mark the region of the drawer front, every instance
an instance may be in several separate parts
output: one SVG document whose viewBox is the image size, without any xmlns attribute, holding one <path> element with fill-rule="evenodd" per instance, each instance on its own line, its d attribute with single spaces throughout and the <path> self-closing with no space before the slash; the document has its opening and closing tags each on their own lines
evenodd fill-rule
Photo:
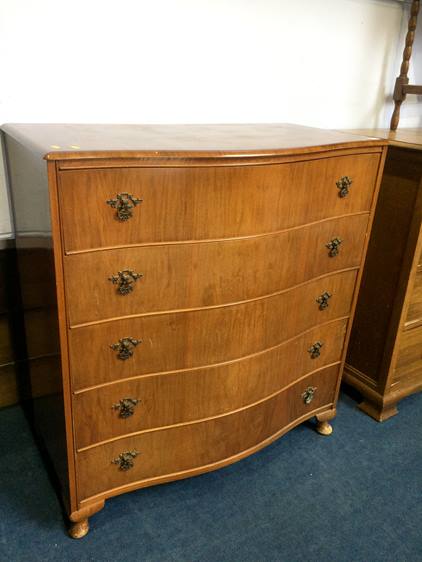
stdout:
<svg viewBox="0 0 422 562">
<path fill-rule="evenodd" d="M 404 331 L 401 335 L 399 343 L 399 350 L 394 375 L 394 381 L 402 381 L 408 378 L 412 378 L 419 375 L 422 381 L 422 327 L 419 327 Z"/>
<path fill-rule="evenodd" d="M 74 395 L 73 402 L 74 422 L 77 448 L 81 448 L 125 434 L 212 417 L 247 406 L 266 398 L 311 372 L 340 361 L 342 352 L 347 320 L 338 320 L 311 330 L 294 339 L 260 353 L 235 361 L 209 367 L 167 374 L 146 376 L 133 380 L 100 387 Z M 316 341 L 323 343 L 320 356 L 311 356 L 309 350 Z M 96 419 L 95 424 L 87 423 L 91 419 Z"/>
<path fill-rule="evenodd" d="M 146 374 L 193 368 L 238 359 L 251 354 L 260 352 L 277 345 L 317 325 L 349 315 L 357 271 L 353 270 L 327 276 L 274 296 L 232 306 L 177 313 L 144 316 L 68 330 L 70 361 L 70 369 L 74 391 L 100 384 Z M 127 338 L 143 342 L 136 345 L 127 344 L 131 355 L 127 358 L 123 347 L 123 358 L 119 358 L 122 347 L 113 350 L 110 346 Z M 331 294 L 327 307 L 322 309 L 317 299 L 326 292 Z"/>
<path fill-rule="evenodd" d="M 202 422 L 168 428 L 114 441 L 85 450 L 77 454 L 77 477 L 79 501 L 100 493 L 135 482 L 148 485 L 157 480 L 170 480 L 191 475 L 193 470 L 199 472 L 215 468 L 214 463 L 233 462 L 241 453 L 258 445 L 301 417 L 311 417 L 313 411 L 333 403 L 338 375 L 338 367 L 334 366 L 313 374 L 286 390 L 263 402 L 234 413 Z M 127 470 L 120 470 L 119 455 L 132 451 L 140 452 L 133 460 L 133 466 Z M 302 395 L 309 387 L 316 388 L 312 401 L 307 405 Z"/>
<path fill-rule="evenodd" d="M 272 232 L 334 216 L 370 210 L 380 154 L 360 154 L 340 157 L 322 158 L 314 161 L 270 165 L 225 167 L 95 169 L 79 171 L 63 171 L 59 173 L 59 198 L 63 229 L 65 252 L 71 252 L 95 248 L 154 242 L 210 239 L 243 236 Z M 345 175 L 353 180 L 348 196 L 339 197 L 340 191 L 336 184 Z M 124 194 L 132 195 L 134 200 L 143 199 L 135 205 Z M 125 207 L 132 206 L 126 214 Z"/>
<path fill-rule="evenodd" d="M 149 312 L 177 310 L 223 305 L 268 295 L 333 271 L 359 266 L 369 215 L 363 214 L 336 219 L 278 234 L 233 241 L 141 247 L 73 255 L 65 257 L 65 275 L 69 320 L 71 326 L 109 318 L 121 317 Z M 338 238 L 342 239 L 337 256 L 331 256 L 326 244 Z M 126 273 L 118 272 L 130 271 L 143 276 L 137 279 Z"/>
<path fill-rule="evenodd" d="M 415 274 L 415 280 L 412 293 L 409 304 L 407 318 L 405 323 L 406 327 L 410 327 L 416 325 L 422 325 L 422 269 L 419 265 Z"/>
</svg>

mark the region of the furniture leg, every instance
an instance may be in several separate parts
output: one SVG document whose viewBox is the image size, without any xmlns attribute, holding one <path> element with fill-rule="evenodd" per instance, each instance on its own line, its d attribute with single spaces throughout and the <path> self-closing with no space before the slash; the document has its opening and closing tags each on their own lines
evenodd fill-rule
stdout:
<svg viewBox="0 0 422 562">
<path fill-rule="evenodd" d="M 86 518 L 81 521 L 72 523 L 69 529 L 69 534 L 71 538 L 78 539 L 82 538 L 88 533 L 89 529 L 89 522 L 88 518 Z"/>
<path fill-rule="evenodd" d="M 89 530 L 89 517 L 101 510 L 104 506 L 104 500 L 101 501 L 86 507 L 84 507 L 77 511 L 71 513 L 69 517 L 71 524 L 69 530 L 69 534 L 71 538 L 78 539 L 83 538 L 87 534 Z"/>
<path fill-rule="evenodd" d="M 317 422 L 316 427 L 316 431 L 320 434 L 326 436 L 331 435 L 333 429 L 329 421 L 334 418 L 336 414 L 336 410 L 334 409 L 316 415 Z"/>
</svg>

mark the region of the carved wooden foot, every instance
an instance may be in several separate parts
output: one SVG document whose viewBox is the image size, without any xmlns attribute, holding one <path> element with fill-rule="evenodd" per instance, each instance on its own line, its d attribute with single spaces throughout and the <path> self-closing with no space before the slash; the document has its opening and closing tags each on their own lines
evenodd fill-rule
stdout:
<svg viewBox="0 0 422 562">
<path fill-rule="evenodd" d="M 81 521 L 73 523 L 69 529 L 69 534 L 72 538 L 77 539 L 83 538 L 88 532 L 89 530 L 89 522 L 88 518 Z"/>
<path fill-rule="evenodd" d="M 329 420 L 332 420 L 336 415 L 336 408 L 329 410 L 316 415 L 317 422 L 316 426 L 316 430 L 319 434 L 327 436 L 331 434 L 333 430 L 332 426 L 330 425 Z"/>
<path fill-rule="evenodd" d="M 79 510 L 71 513 L 69 517 L 71 524 L 69 530 L 69 534 L 72 538 L 77 539 L 83 538 L 87 534 L 89 530 L 89 522 L 88 518 L 92 515 L 101 510 L 104 506 L 104 499 L 102 501 L 83 507 Z"/>
<path fill-rule="evenodd" d="M 316 431 L 320 434 L 326 436 L 330 435 L 333 431 L 332 427 L 328 421 L 318 421 L 316 427 Z"/>
</svg>

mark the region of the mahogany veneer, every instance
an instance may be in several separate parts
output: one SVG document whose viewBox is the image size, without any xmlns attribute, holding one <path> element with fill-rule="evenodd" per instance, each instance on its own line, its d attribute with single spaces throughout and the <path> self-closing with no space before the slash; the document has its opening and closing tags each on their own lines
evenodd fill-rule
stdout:
<svg viewBox="0 0 422 562">
<path fill-rule="evenodd" d="M 62 389 L 57 395 L 34 400 L 35 418 L 56 466 L 65 465 L 62 481 L 75 539 L 88 533 L 88 518 L 104 506 L 104 500 L 120 493 L 213 470 L 250 455 L 306 419 L 316 416 L 319 433 L 330 433 L 353 313 L 385 154 L 385 141 L 337 132 L 285 125 L 147 126 L 9 125 L 4 128 L 16 222 L 18 255 L 39 247 L 41 238 L 52 243 L 56 271 L 50 269 L 39 294 L 53 295 L 58 308 L 37 316 L 37 329 L 27 327 L 26 340 L 33 354 L 43 327 L 51 331 L 59 319 Z M 60 423 L 50 417 L 62 407 L 64 435 L 60 438 Z M 22 304 L 25 311 L 25 279 L 22 275 Z M 52 446 L 65 443 L 66 453 Z"/>
</svg>

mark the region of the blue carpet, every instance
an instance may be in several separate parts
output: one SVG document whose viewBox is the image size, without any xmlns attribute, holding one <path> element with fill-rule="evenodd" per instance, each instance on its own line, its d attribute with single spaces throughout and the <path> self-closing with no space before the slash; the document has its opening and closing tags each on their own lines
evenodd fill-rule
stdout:
<svg viewBox="0 0 422 562">
<path fill-rule="evenodd" d="M 70 561 L 138 562 L 422 562 L 422 394 L 411 396 L 400 403 L 398 415 L 380 425 L 356 409 L 356 401 L 342 393 L 332 436 L 323 438 L 313 431 L 310 423 L 301 425 L 264 450 L 227 468 L 195 478 L 142 490 L 109 500 L 104 509 L 93 518 L 90 533 L 81 541 L 71 540 L 66 534 L 59 504 L 20 407 L 0 410 L 0 562 Z"/>
</svg>

